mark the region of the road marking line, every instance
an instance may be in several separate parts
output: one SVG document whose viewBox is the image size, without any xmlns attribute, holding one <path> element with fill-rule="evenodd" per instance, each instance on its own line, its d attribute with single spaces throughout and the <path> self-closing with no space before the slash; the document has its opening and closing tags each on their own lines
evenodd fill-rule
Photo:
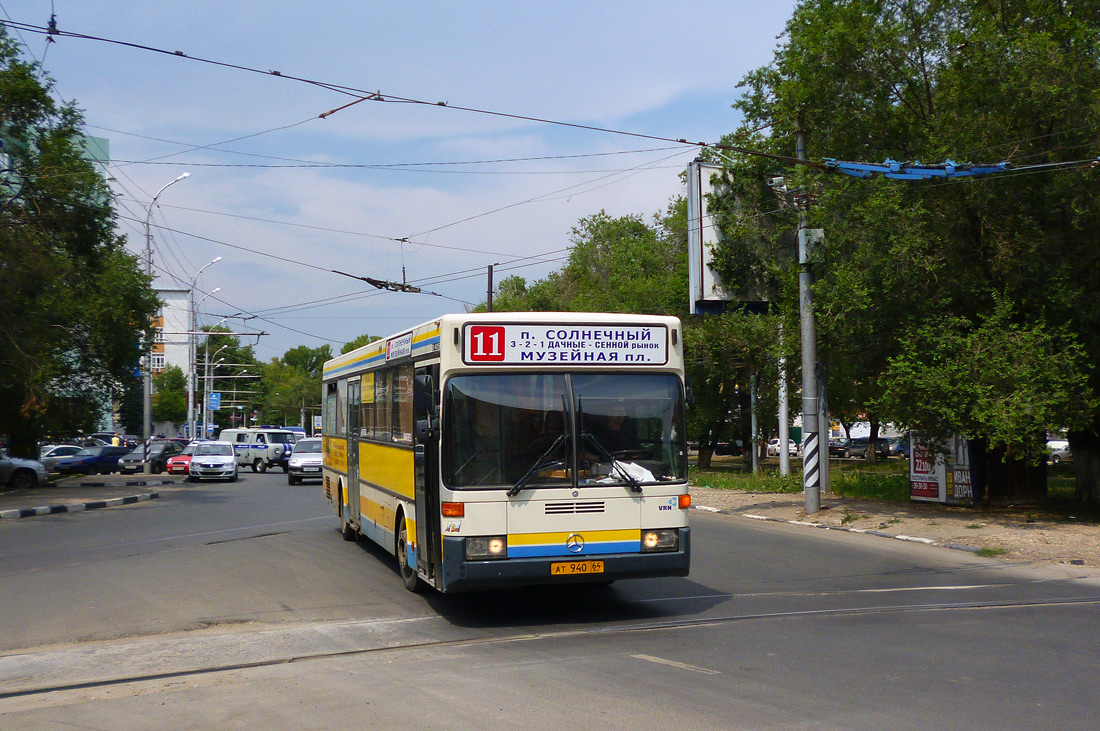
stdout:
<svg viewBox="0 0 1100 731">
<path fill-rule="evenodd" d="M 720 671 L 702 668 L 678 662 L 644 654 L 636 654 L 630 656 L 634 658 L 694 672 L 711 675 L 721 674 Z"/>
</svg>

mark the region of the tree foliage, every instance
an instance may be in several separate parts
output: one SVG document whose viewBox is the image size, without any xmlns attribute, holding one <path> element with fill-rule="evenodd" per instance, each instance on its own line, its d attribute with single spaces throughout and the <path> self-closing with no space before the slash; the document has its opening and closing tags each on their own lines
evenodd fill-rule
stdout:
<svg viewBox="0 0 1100 731">
<path fill-rule="evenodd" d="M 108 409 L 138 365 L 140 338 L 152 336 L 151 320 L 158 307 L 157 297 L 134 257 L 124 249 L 124 240 L 115 233 L 112 200 L 105 181 L 83 156 L 82 116 L 72 104 L 58 105 L 51 96 L 52 82 L 40 79 L 37 64 L 22 62 L 12 41 L 0 29 L 0 140 L 4 143 L 0 181 L 0 322 L 0 431 L 9 433 L 13 452 L 30 455 L 44 428 L 61 433 L 94 428 L 99 413 Z"/>
<path fill-rule="evenodd" d="M 758 181 L 782 171 L 807 205 L 811 225 L 826 229 L 816 288 L 822 354 L 828 363 L 831 385 L 842 380 L 846 407 L 919 428 L 970 434 L 1009 454 L 1037 453 L 1044 431 L 1071 427 L 1084 448 L 1090 438 L 1100 447 L 1100 413 L 1094 395 L 1100 383 L 1096 360 L 1100 351 L 1100 252 L 1094 242 L 1100 215 L 1100 177 L 1080 161 L 1094 159 L 1100 115 L 1100 6 L 1088 0 L 806 0 L 796 8 L 772 63 L 747 75 L 737 107 L 745 114 L 744 125 L 728 140 L 789 156 L 795 149 L 795 132 L 804 129 L 810 159 L 997 162 L 1048 167 L 982 178 L 925 182 L 858 180 L 805 169 L 777 171 L 774 163 L 737 155 L 728 173 L 740 215 L 728 229 L 735 242 L 748 234 L 775 243 L 775 231 L 794 227 L 795 209 L 773 215 L 775 197 Z M 1081 499 L 1100 503 L 1100 471 L 1078 471 Z"/>
<path fill-rule="evenodd" d="M 340 353 L 342 355 L 348 353 L 358 348 L 380 339 L 380 336 L 376 336 L 365 333 L 342 345 Z"/>
<path fill-rule="evenodd" d="M 154 392 L 152 407 L 152 418 L 154 422 L 168 422 L 180 424 L 187 420 L 187 377 L 179 366 L 169 365 L 160 373 L 154 374 L 153 381 Z"/>
</svg>

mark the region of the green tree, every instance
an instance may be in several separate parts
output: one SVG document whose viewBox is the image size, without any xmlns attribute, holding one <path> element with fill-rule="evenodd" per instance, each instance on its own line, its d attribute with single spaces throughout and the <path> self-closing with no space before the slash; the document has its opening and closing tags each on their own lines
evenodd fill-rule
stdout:
<svg viewBox="0 0 1100 731">
<path fill-rule="evenodd" d="M 319 378 L 322 372 L 323 364 L 332 358 L 330 345 L 326 344 L 316 348 L 310 348 L 306 346 L 298 346 L 287 351 L 280 361 L 285 365 L 299 369 L 307 373 L 311 376 Z"/>
<path fill-rule="evenodd" d="M 847 160 L 1010 161 L 1016 165 L 1045 164 L 1033 174 L 925 182 L 855 180 L 803 169 L 783 171 L 808 208 L 811 225 L 826 229 L 826 242 L 816 287 L 822 348 L 833 381 L 844 379 L 847 407 L 924 429 L 940 429 L 944 413 L 952 416 L 951 428 L 988 444 L 998 454 L 1039 454 L 1043 431 L 1070 427 L 1081 501 L 1100 505 L 1100 413 L 1093 395 L 1100 384 L 1096 361 L 1100 352 L 1100 252 L 1095 245 L 1100 180 L 1078 160 L 1096 157 L 1095 130 L 1100 121 L 1100 6 L 1086 1 L 1014 0 L 992 4 L 981 0 L 808 0 L 797 7 L 771 65 L 748 74 L 737 107 L 745 113 L 744 126 L 730 141 L 785 155 L 793 153 L 796 130 L 806 131 L 809 157 Z M 766 215 L 770 193 L 761 182 L 776 164 L 736 155 L 730 176 L 733 198 L 745 213 L 737 223 L 763 239 L 775 241 L 773 231 L 793 228 L 795 211 Z M 1027 377 L 994 379 L 974 368 L 971 353 L 937 347 L 922 354 L 913 352 L 913 342 L 928 342 L 934 332 L 956 345 L 985 349 L 985 363 L 1025 369 Z M 1071 356 L 1022 362 L 997 349 L 1016 347 L 1020 343 L 1058 343 Z M 952 388 L 923 388 L 923 400 L 903 406 L 899 396 L 935 373 L 971 379 Z M 986 391 L 989 397 L 948 404 L 938 400 Z M 769 128 L 767 137 L 749 130 Z"/>
<path fill-rule="evenodd" d="M 380 336 L 376 336 L 365 333 L 344 344 L 341 349 L 340 354 L 343 355 L 351 351 L 380 339 Z"/>
<path fill-rule="evenodd" d="M 123 239 L 115 233 L 112 200 L 105 181 L 83 156 L 82 117 L 73 104 L 59 105 L 51 97 L 52 83 L 35 64 L 20 61 L 15 45 L 0 28 L 0 137 L 5 165 L 0 172 L 0 319 L 5 324 L 0 330 L 0 432 L 8 432 L 13 453 L 32 456 L 43 429 L 60 432 L 94 428 L 97 415 L 121 395 L 139 362 L 141 337 L 152 337 L 151 321 L 158 308 L 157 298 L 135 257 L 126 252 Z"/>
<path fill-rule="evenodd" d="M 175 365 L 169 365 L 160 373 L 154 375 L 153 380 L 154 394 L 152 406 L 152 419 L 156 422 L 171 422 L 177 424 L 185 422 L 187 417 L 187 389 L 186 376 L 181 368 Z"/>
</svg>

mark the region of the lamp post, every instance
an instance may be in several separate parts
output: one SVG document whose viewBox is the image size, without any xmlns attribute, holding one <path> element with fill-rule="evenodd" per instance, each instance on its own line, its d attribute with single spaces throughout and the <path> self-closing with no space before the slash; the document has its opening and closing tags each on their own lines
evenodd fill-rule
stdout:
<svg viewBox="0 0 1100 731">
<path fill-rule="evenodd" d="M 143 439 L 147 451 L 151 435 L 151 419 L 152 375 L 151 371 L 152 361 L 152 343 L 146 343 L 145 350 L 145 364 L 143 384 Z M 159 196 L 171 185 L 190 176 L 186 171 L 173 180 L 161 187 L 153 197 L 147 209 L 147 215 L 145 224 L 146 234 L 145 273 L 152 281 L 152 251 L 151 218 L 153 209 Z M 151 462 L 146 459 L 143 470 L 144 474 L 151 474 Z"/>
<path fill-rule="evenodd" d="M 202 417 L 203 421 L 202 428 L 203 435 L 202 438 L 206 438 L 209 416 L 209 397 L 211 386 L 211 375 L 212 367 L 223 361 L 219 359 L 211 363 L 211 357 L 209 353 L 209 336 L 206 342 L 206 356 L 204 366 L 204 388 L 202 408 Z M 225 344 L 214 353 L 213 358 L 217 358 L 217 355 L 230 345 Z"/>
<path fill-rule="evenodd" d="M 206 268 L 220 261 L 222 257 L 218 256 L 198 270 L 197 274 L 191 279 L 190 298 L 190 314 L 188 330 L 188 381 L 187 396 L 188 406 L 187 413 L 188 435 L 191 439 L 195 439 L 195 418 L 194 401 L 196 369 L 196 358 L 195 335 L 197 328 L 197 308 L 194 298 L 194 292 L 198 278 Z M 206 298 L 218 292 L 221 288 L 215 288 L 201 299 L 198 303 L 199 307 Z"/>
<path fill-rule="evenodd" d="M 198 308 L 206 298 L 219 292 L 221 288 L 216 288 L 208 293 L 199 301 L 198 306 L 192 306 L 192 320 L 190 332 L 190 363 L 188 389 L 188 414 L 189 434 L 192 439 L 196 437 L 194 418 L 194 399 L 195 381 L 197 377 L 196 366 L 197 356 L 193 339 L 196 332 L 197 324 L 196 312 Z"/>
<path fill-rule="evenodd" d="M 233 408 L 238 412 L 242 411 L 240 407 L 237 403 L 237 379 L 246 376 L 249 370 L 245 369 L 237 373 L 233 382 L 233 400 L 232 402 Z M 233 426 L 236 426 L 236 420 L 234 420 Z"/>
</svg>

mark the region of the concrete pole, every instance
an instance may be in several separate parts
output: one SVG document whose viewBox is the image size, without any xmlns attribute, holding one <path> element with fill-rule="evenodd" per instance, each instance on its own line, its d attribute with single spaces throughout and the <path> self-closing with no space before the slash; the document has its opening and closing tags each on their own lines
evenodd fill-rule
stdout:
<svg viewBox="0 0 1100 731">
<path fill-rule="evenodd" d="M 196 354 L 195 349 L 195 339 L 196 321 L 194 295 L 194 281 L 189 294 L 190 307 L 188 331 L 188 338 L 187 407 L 188 436 L 190 440 L 195 440 L 195 411 L 194 407 Z"/>
<path fill-rule="evenodd" d="M 827 373 L 824 363 L 819 363 L 818 389 L 819 407 L 820 442 L 821 446 L 820 455 L 820 482 L 821 492 L 825 494 L 831 493 L 830 480 L 830 465 L 828 447 L 830 428 L 827 395 Z"/>
<path fill-rule="evenodd" d="M 799 201 L 798 241 L 800 270 L 799 277 L 799 295 L 801 340 L 803 427 L 804 432 L 803 475 L 806 515 L 812 515 L 820 511 L 820 439 L 819 404 L 817 382 L 816 327 L 813 305 L 813 291 L 812 254 L 807 236 L 805 206 L 803 201 Z M 806 159 L 804 132 L 798 131 L 796 138 L 796 158 Z"/>
<path fill-rule="evenodd" d="M 143 438 L 145 453 L 145 460 L 142 472 L 147 475 L 151 473 L 151 465 L 147 454 L 152 433 L 151 424 L 152 373 L 151 369 L 152 343 L 145 343 L 145 363 L 143 383 Z M 185 172 L 162 187 L 153 197 L 148 207 L 145 225 L 146 240 L 145 263 L 145 273 L 152 281 L 152 252 L 151 217 L 158 198 L 170 185 L 190 176 Z"/>
<path fill-rule="evenodd" d="M 785 476 L 790 476 L 790 457 L 787 446 L 789 441 L 789 404 L 786 377 L 786 357 L 780 357 L 778 363 L 779 378 L 778 383 L 778 426 L 780 446 L 780 475 Z M 779 339 L 780 351 L 783 352 L 784 342 L 783 326 L 781 321 L 779 325 Z"/>
<path fill-rule="evenodd" d="M 750 388 L 750 417 L 751 425 L 752 471 L 755 475 L 760 471 L 759 458 L 759 428 L 757 414 L 757 373 L 755 372 L 751 375 Z"/>
</svg>

